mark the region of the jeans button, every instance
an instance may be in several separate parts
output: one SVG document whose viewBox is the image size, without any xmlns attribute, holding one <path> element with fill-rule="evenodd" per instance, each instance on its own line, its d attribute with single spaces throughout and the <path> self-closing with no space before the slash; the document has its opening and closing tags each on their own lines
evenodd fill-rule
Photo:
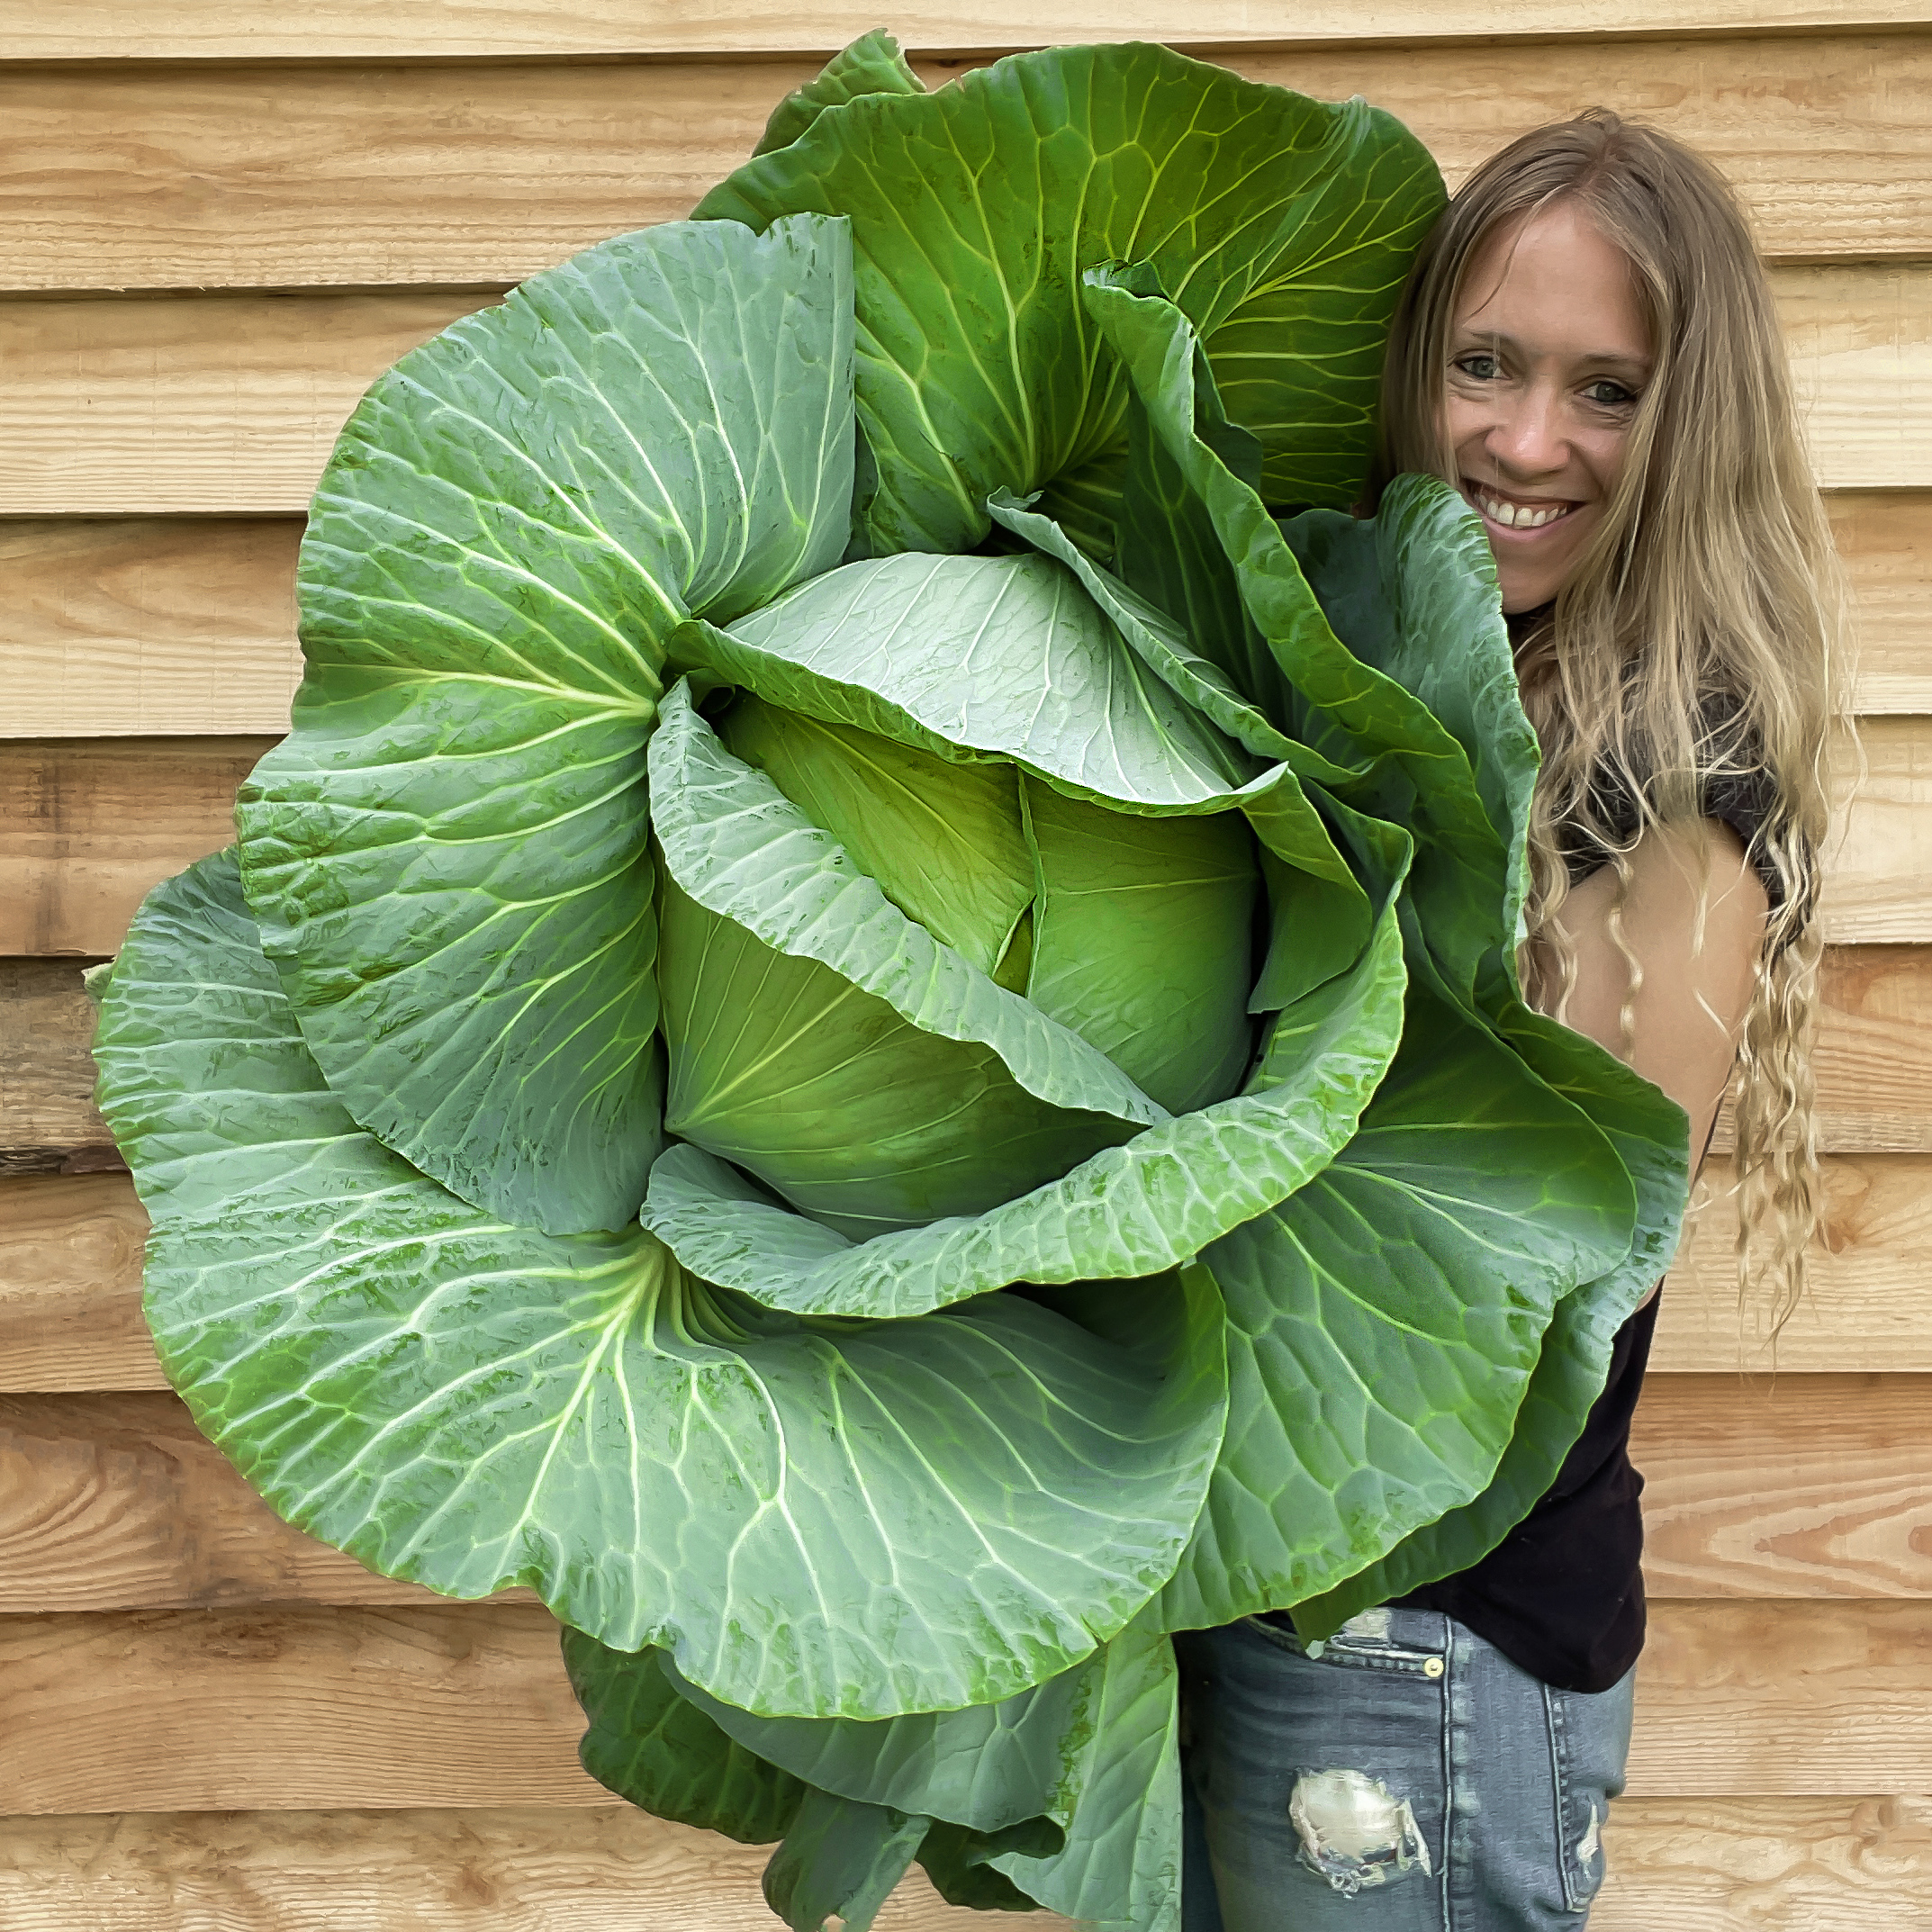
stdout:
<svg viewBox="0 0 1932 1932">
<path fill-rule="evenodd" d="M 1439 1657 L 1430 1657 L 1424 1663 L 1422 1667 L 1424 1675 L 1431 1679 L 1440 1678 L 1444 1674 L 1445 1666 L 1443 1660 Z"/>
</svg>

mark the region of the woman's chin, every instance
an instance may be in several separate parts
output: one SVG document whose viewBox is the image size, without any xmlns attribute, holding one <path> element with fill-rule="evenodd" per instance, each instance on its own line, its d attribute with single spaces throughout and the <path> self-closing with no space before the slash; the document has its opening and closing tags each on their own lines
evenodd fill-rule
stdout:
<svg viewBox="0 0 1932 1932">
<path fill-rule="evenodd" d="M 1540 579 L 1530 584 L 1513 584 L 1499 575 L 1502 594 L 1501 608 L 1506 617 L 1521 616 L 1539 609 L 1552 601 L 1561 586 L 1560 582 L 1545 582 Z"/>
<path fill-rule="evenodd" d="M 1578 546 L 1566 542 L 1558 554 L 1545 555 L 1522 555 L 1511 545 L 1493 545 L 1503 612 L 1512 616 L 1540 608 L 1555 599 L 1575 571 Z"/>
<path fill-rule="evenodd" d="M 1513 616 L 1549 604 L 1574 575 L 1589 537 L 1579 519 L 1579 527 L 1548 534 L 1538 533 L 1527 543 L 1515 532 L 1491 533 L 1491 549 L 1495 561 L 1503 613 Z"/>
</svg>

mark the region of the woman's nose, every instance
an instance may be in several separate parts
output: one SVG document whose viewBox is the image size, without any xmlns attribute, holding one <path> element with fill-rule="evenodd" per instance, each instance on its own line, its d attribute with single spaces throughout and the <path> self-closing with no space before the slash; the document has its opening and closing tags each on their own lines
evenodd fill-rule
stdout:
<svg viewBox="0 0 1932 1932">
<path fill-rule="evenodd" d="M 1531 387 L 1520 393 L 1501 413 L 1486 439 L 1489 455 L 1503 466 L 1518 473 L 1546 473 L 1561 467 L 1566 460 L 1558 398 Z"/>
</svg>

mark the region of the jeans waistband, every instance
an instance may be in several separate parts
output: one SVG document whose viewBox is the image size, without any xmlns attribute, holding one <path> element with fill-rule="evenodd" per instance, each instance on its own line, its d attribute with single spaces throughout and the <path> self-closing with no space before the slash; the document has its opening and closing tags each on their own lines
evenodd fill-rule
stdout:
<svg viewBox="0 0 1932 1932">
<path fill-rule="evenodd" d="M 1356 1613 L 1326 1641 L 1377 1642 L 1438 1654 L 1447 1653 L 1449 1620 L 1444 1612 L 1429 1610 L 1383 1606 Z M 1266 1621 L 1294 1634 L 1292 1615 L 1285 1611 L 1267 1613 Z"/>
</svg>

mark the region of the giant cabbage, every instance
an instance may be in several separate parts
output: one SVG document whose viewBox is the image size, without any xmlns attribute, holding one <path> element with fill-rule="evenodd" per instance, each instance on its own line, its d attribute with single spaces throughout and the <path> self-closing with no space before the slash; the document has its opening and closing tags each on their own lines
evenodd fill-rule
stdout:
<svg viewBox="0 0 1932 1932">
<path fill-rule="evenodd" d="M 1548 1481 L 1602 1377 L 1611 1333 L 1668 1259 L 1685 1181 L 1683 1115 L 1606 1055 L 1523 1007 L 1513 967 L 1535 759 L 1482 532 L 1449 487 L 1409 476 L 1356 519 L 1386 322 L 1441 185 L 1414 138 L 1362 102 L 1324 105 L 1143 45 L 1007 59 L 930 94 L 877 34 L 779 108 L 762 149 L 685 221 L 595 246 L 402 358 L 359 405 L 318 488 L 299 566 L 305 673 L 290 732 L 242 790 L 239 843 L 150 894 L 104 990 L 100 1096 L 153 1220 L 146 1305 L 165 1367 L 200 1424 L 284 1518 L 385 1573 L 465 1598 L 527 1584 L 559 1617 L 594 1775 L 653 1811 L 779 1847 L 766 1896 L 792 1927 L 863 1926 L 914 1858 L 951 1899 L 1153 1932 L 1177 1924 L 1178 1781 L 1172 1632 L 1288 1607 L 1312 1633 L 1492 1548 Z"/>
</svg>

